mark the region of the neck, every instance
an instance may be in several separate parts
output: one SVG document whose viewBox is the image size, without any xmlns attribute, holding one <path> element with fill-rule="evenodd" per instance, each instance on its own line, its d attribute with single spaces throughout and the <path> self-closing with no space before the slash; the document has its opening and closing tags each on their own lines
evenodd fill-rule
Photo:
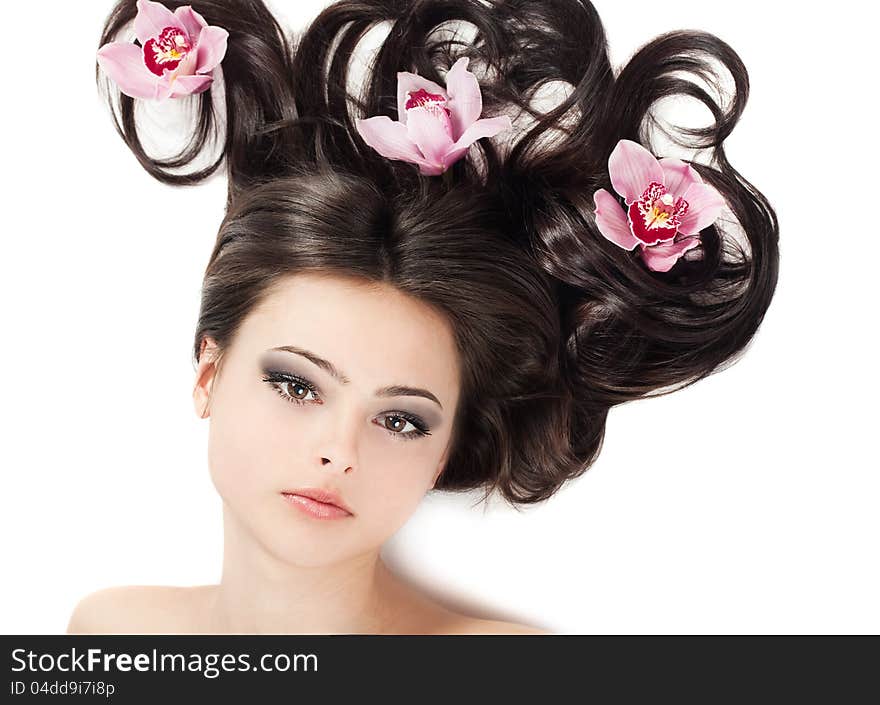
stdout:
<svg viewBox="0 0 880 705">
<path fill-rule="evenodd" d="M 276 554 L 237 519 L 224 501 L 224 552 L 222 578 L 208 600 L 210 630 L 221 633 L 282 634 L 380 633 L 388 614 L 383 607 L 383 600 L 394 578 L 380 558 L 378 549 L 333 563 L 295 564 Z"/>
</svg>

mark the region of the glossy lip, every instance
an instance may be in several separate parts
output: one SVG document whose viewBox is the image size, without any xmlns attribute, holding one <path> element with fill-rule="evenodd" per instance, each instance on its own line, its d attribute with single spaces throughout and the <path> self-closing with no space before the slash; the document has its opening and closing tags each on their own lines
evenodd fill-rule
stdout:
<svg viewBox="0 0 880 705">
<path fill-rule="evenodd" d="M 335 505 L 318 501 L 305 496 L 293 494 L 282 494 L 282 498 L 288 505 L 292 506 L 312 518 L 318 520 L 337 520 L 347 518 L 351 518 L 353 515 Z"/>
<path fill-rule="evenodd" d="M 346 512 L 350 515 L 354 514 L 350 508 L 345 504 L 337 493 L 331 490 L 327 490 L 320 488 L 299 488 L 301 489 L 285 490 L 281 491 L 283 495 L 297 495 L 310 498 L 316 501 L 335 506 Z"/>
</svg>

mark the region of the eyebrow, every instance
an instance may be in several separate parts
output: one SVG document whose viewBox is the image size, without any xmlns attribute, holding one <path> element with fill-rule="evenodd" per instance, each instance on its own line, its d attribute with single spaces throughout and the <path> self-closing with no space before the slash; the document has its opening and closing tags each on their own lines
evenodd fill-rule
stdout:
<svg viewBox="0 0 880 705">
<path fill-rule="evenodd" d="M 343 385 L 350 383 L 350 379 L 329 361 L 308 350 L 292 345 L 273 347 L 270 351 L 288 352 L 305 358 L 329 374 Z M 391 385 L 376 390 L 375 395 L 382 397 L 407 396 L 416 396 L 425 398 L 434 402 L 442 409 L 442 405 L 437 397 L 433 393 L 426 389 L 402 385 Z"/>
</svg>

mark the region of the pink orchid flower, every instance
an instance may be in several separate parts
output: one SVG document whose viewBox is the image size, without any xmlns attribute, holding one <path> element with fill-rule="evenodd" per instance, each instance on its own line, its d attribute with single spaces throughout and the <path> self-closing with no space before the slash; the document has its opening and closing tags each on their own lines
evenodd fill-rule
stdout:
<svg viewBox="0 0 880 705">
<path fill-rule="evenodd" d="M 211 73 L 224 57 L 227 46 L 228 31 L 223 28 L 209 25 L 204 18 L 189 5 L 180 7 L 173 12 L 160 3 L 147 0 L 137 0 L 138 11 L 134 21 L 134 31 L 142 46 L 127 42 L 111 42 L 101 47 L 97 54 L 98 64 L 120 88 L 121 92 L 133 98 L 162 100 L 204 92 L 214 80 Z"/>
<path fill-rule="evenodd" d="M 668 271 L 684 253 L 700 244 L 698 233 L 717 219 L 725 203 L 718 191 L 704 182 L 696 170 L 687 163 L 675 158 L 656 159 L 649 151 L 636 142 L 624 139 L 619 141 L 609 158 L 608 165 L 611 183 L 617 193 L 625 199 L 628 209 L 624 211 L 615 196 L 605 189 L 594 192 L 596 224 L 604 237 L 626 250 L 632 250 L 638 245 L 641 249 L 641 255 L 647 266 L 654 271 Z"/>
<path fill-rule="evenodd" d="M 482 100 L 479 84 L 475 75 L 467 70 L 469 57 L 460 57 L 446 73 L 446 88 L 414 73 L 398 72 L 397 97 L 398 121 L 392 121 L 387 115 L 355 120 L 357 130 L 366 143 L 387 158 L 418 164 L 420 173 L 424 175 L 436 175 L 444 173 L 452 164 L 462 157 L 473 142 L 484 137 L 490 137 L 513 126 L 508 116 L 480 119 Z"/>
</svg>

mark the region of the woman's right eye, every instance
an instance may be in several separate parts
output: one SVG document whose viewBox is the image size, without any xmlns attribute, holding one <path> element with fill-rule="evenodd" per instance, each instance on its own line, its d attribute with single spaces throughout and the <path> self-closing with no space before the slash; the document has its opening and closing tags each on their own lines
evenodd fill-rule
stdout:
<svg viewBox="0 0 880 705">
<path fill-rule="evenodd" d="M 296 376 L 280 373 L 268 373 L 263 377 L 263 381 L 267 383 L 284 399 L 292 403 L 300 404 L 317 401 L 317 398 L 309 399 L 308 394 L 317 395 L 317 390 L 313 384 L 307 380 Z"/>
</svg>

